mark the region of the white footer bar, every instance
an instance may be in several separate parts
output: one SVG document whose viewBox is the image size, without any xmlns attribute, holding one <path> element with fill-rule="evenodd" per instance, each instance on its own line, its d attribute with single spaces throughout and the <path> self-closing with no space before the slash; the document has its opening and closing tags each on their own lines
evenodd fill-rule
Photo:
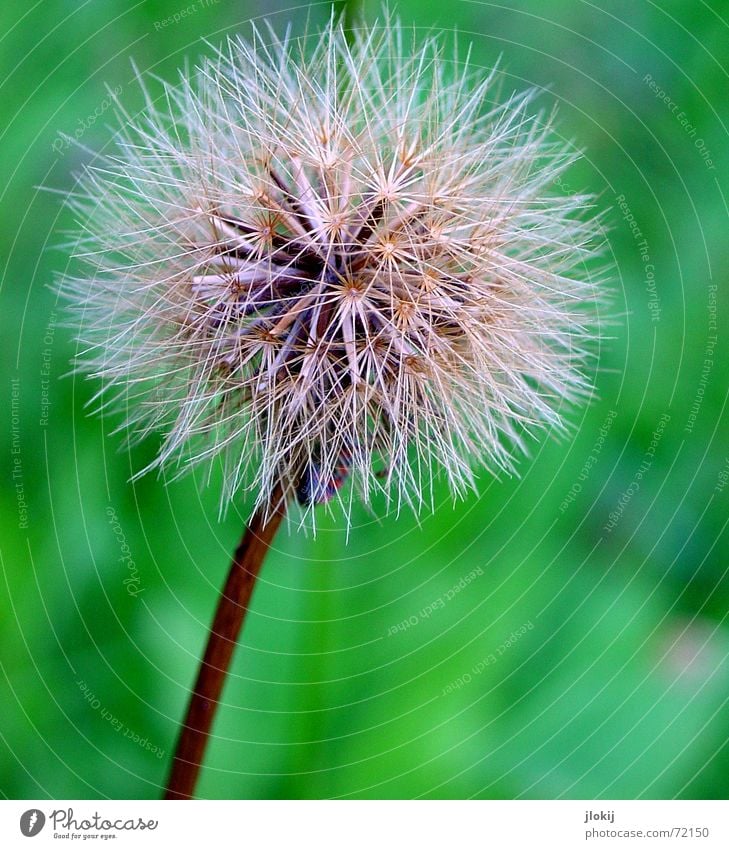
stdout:
<svg viewBox="0 0 729 849">
<path fill-rule="evenodd" d="M 595 803 L 580 801 L 206 801 L 184 802 L 126 801 L 53 801 L 0 801 L 0 847 L 86 844 L 121 846 L 197 847 L 211 849 L 221 846 L 292 847 L 299 849 L 389 849 L 395 847 L 478 849 L 528 849 L 612 846 L 660 849 L 664 847 L 729 848 L 729 803 L 721 801 L 610 801 Z"/>
</svg>

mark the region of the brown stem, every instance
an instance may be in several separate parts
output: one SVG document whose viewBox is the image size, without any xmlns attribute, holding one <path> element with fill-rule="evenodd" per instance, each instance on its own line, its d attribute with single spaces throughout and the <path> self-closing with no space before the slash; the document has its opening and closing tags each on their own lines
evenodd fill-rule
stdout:
<svg viewBox="0 0 729 849">
<path fill-rule="evenodd" d="M 269 508 L 260 508 L 251 518 L 233 558 L 227 580 L 220 597 L 184 722 L 181 727 L 164 799 L 191 799 L 205 752 L 212 723 L 231 660 L 263 560 L 285 513 L 285 503 L 278 490 L 272 497 Z"/>
</svg>

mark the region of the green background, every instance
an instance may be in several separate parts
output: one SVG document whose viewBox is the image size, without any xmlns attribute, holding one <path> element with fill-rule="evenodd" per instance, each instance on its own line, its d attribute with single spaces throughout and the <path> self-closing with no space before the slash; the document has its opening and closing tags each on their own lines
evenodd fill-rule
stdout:
<svg viewBox="0 0 729 849">
<path fill-rule="evenodd" d="M 405 0 L 397 5 L 403 19 L 425 29 L 458 28 L 463 46 L 472 41 L 475 61 L 489 68 L 501 56 L 506 90 L 537 86 L 544 104 L 559 103 L 559 131 L 585 151 L 585 160 L 565 177 L 565 191 L 593 191 L 607 216 L 617 315 L 601 345 L 596 399 L 575 417 L 574 437 L 535 445 L 519 479 L 481 480 L 480 494 L 454 506 L 441 488 L 435 516 L 375 518 L 359 509 L 348 543 L 342 525 L 322 515 L 317 538 L 285 531 L 267 563 L 215 728 L 199 793 L 208 797 L 726 798 L 729 787 L 729 652 L 727 554 L 728 485 L 726 315 L 729 59 L 729 8 L 723 2 L 609 2 L 602 7 L 577 0 L 502 4 Z M 167 78 L 229 33 L 245 32 L 248 17 L 266 11 L 277 26 L 325 20 L 325 4 L 292 9 L 226 0 L 200 4 L 180 22 L 154 26 L 186 6 L 178 1 L 42 2 L 0 5 L 0 333 L 3 365 L 2 488 L 0 495 L 0 794 L 12 798 L 153 798 L 158 796 L 215 599 L 248 508 L 241 502 L 219 523 L 216 492 L 189 479 L 167 486 L 152 476 L 127 482 L 155 454 L 154 440 L 125 454 L 111 432 L 118 421 L 87 417 L 84 407 L 96 387 L 65 376 L 74 347 L 50 285 L 67 260 L 62 244 L 72 220 L 60 203 L 81 163 L 110 142 L 113 114 L 86 127 L 109 87 L 122 86 L 122 100 L 132 112 L 142 104 L 129 62 Z M 662 416 L 669 416 L 649 466 L 612 529 L 605 525 L 638 473 Z M 140 593 L 130 596 L 120 540 L 108 518 L 113 509 L 138 571 Z M 647 290 L 645 259 L 624 215 L 631 210 L 655 273 L 655 297 Z M 59 153 L 59 138 L 81 128 L 81 146 Z M 711 325 L 712 286 L 717 286 L 717 329 Z M 670 102 L 662 101 L 645 79 L 648 73 Z M 474 578 L 457 593 L 447 593 L 475 569 Z M 52 405 L 42 421 L 45 390 Z"/>
</svg>

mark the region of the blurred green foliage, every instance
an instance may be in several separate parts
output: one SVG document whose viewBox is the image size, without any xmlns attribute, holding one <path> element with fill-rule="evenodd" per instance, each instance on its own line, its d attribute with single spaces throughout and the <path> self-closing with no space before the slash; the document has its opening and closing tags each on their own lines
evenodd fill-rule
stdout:
<svg viewBox="0 0 729 849">
<path fill-rule="evenodd" d="M 564 178 L 564 191 L 591 191 L 607 211 L 617 314 L 599 354 L 598 397 L 576 420 L 575 438 L 536 445 L 518 480 L 482 480 L 480 494 L 454 506 L 443 488 L 435 517 L 376 519 L 361 509 L 348 542 L 343 527 L 323 515 L 316 539 L 286 532 L 268 561 L 224 697 L 199 792 L 207 797 L 721 797 L 729 791 L 729 649 L 726 527 L 729 501 L 726 403 L 729 365 L 721 338 L 705 366 L 714 285 L 720 326 L 726 313 L 727 240 L 727 8 L 722 2 L 611 2 L 605 9 L 579 0 L 500 4 L 401 0 L 397 11 L 420 29 L 457 28 L 462 49 L 472 42 L 474 63 L 505 69 L 505 92 L 535 85 L 545 106 L 558 102 L 560 131 L 586 152 L 584 162 Z M 216 491 L 190 479 L 166 487 L 153 477 L 127 481 L 154 454 L 154 443 L 120 454 L 113 421 L 85 416 L 95 385 L 63 377 L 75 348 L 49 283 L 68 259 L 58 247 L 72 222 L 58 195 L 72 188 L 74 169 L 111 140 L 112 111 L 89 123 L 108 87 L 119 87 L 131 113 L 142 105 L 129 58 L 142 70 L 172 79 L 180 65 L 263 13 L 300 31 L 329 14 L 325 3 L 295 9 L 226 0 L 199 2 L 179 23 L 159 24 L 189 6 L 175 0 L 44 1 L 0 6 L 0 165 L 4 419 L 1 432 L 6 484 L 0 496 L 0 705 L 0 792 L 6 797 L 158 797 L 214 602 L 248 507 L 241 503 L 218 523 Z M 663 415 L 670 417 L 638 487 L 609 531 L 605 526 L 637 474 Z M 81 146 L 61 151 L 62 136 L 81 128 Z M 138 569 L 138 588 L 122 558 L 125 542 Z M 646 243 L 643 254 L 625 216 L 631 213 Z M 645 253 L 654 269 L 656 294 L 649 292 Z M 364 3 L 366 17 L 378 15 L 377 3 Z M 475 569 L 474 580 L 449 593 Z"/>
</svg>

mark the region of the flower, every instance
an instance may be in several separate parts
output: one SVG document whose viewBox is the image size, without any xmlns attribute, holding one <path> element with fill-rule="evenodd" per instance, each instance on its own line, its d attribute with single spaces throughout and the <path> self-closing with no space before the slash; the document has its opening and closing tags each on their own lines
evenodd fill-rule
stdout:
<svg viewBox="0 0 729 849">
<path fill-rule="evenodd" d="M 349 478 L 365 500 L 380 488 L 417 508 L 428 498 L 434 473 L 442 469 L 456 495 L 474 485 L 476 468 L 511 471 L 528 435 L 539 428 L 564 429 L 564 408 L 591 390 L 585 374 L 599 289 L 586 270 L 600 231 L 588 197 L 559 193 L 560 176 L 579 155 L 553 132 L 551 119 L 531 112 L 533 92 L 498 101 L 498 74 L 446 61 L 439 37 L 409 44 L 398 21 L 354 32 L 350 41 L 334 18 L 309 52 L 292 38 L 254 31 L 251 42 L 236 38 L 155 101 L 147 90 L 144 112 L 126 120 L 116 153 L 87 168 L 72 203 L 83 221 L 78 253 L 85 271 L 62 282 L 77 308 L 83 345 L 78 368 L 101 380 L 100 405 L 121 407 L 130 440 L 161 430 L 165 437 L 153 467 L 222 463 L 225 505 L 242 488 L 255 491 L 259 508 L 276 491 L 310 506 L 342 496 L 341 484 Z"/>
</svg>

